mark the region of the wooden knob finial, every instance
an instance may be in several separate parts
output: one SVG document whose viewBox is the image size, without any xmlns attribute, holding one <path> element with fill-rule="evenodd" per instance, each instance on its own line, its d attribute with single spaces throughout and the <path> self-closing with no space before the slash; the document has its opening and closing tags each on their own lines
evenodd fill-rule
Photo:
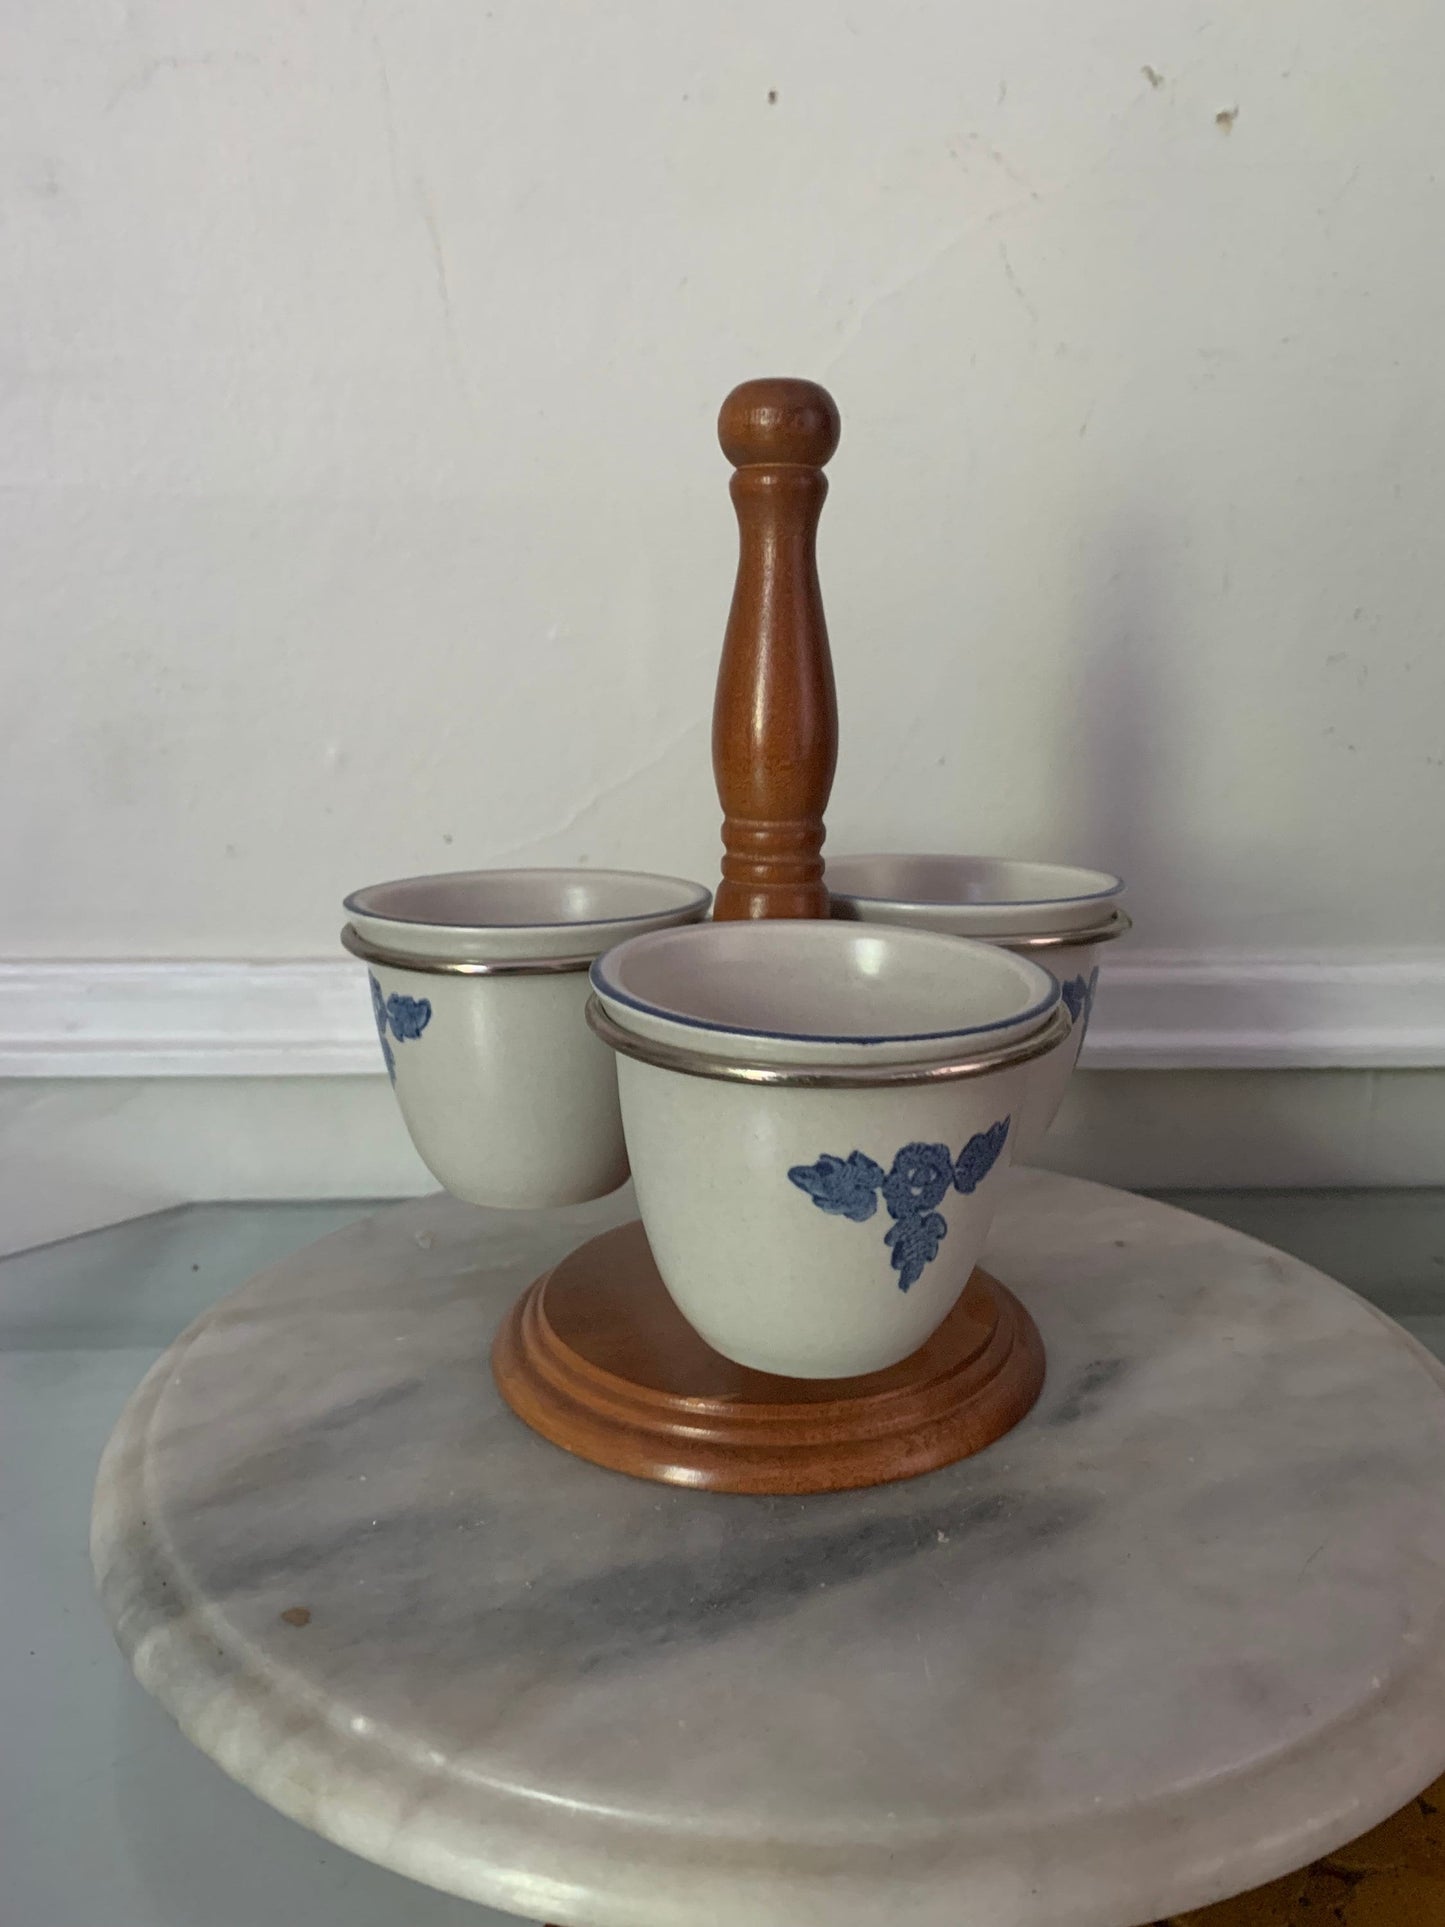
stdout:
<svg viewBox="0 0 1445 1927">
<path fill-rule="evenodd" d="M 801 379 L 773 378 L 745 382 L 731 392 L 720 409 L 718 428 L 720 445 L 732 466 L 796 464 L 822 468 L 838 447 L 841 429 L 840 416 L 832 397 L 821 386 Z"/>
<path fill-rule="evenodd" d="M 745 382 L 727 397 L 719 415 L 719 441 L 735 470 L 730 489 L 739 524 L 739 563 L 717 686 L 712 737 L 714 773 L 724 813 L 722 879 L 714 904 L 715 918 L 827 917 L 830 903 L 823 881 L 823 818 L 837 759 L 837 713 L 830 653 L 815 562 L 816 529 L 828 486 L 822 468 L 838 446 L 839 413 L 828 391 L 809 381 L 778 378 Z"/>
</svg>

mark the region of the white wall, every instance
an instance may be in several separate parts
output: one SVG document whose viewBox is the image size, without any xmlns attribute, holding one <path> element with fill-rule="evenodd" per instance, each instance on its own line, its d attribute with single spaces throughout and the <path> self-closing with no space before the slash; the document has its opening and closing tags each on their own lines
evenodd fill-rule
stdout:
<svg viewBox="0 0 1445 1927">
<path fill-rule="evenodd" d="M 140 0 L 0 6 L 0 488 L 5 696 L 0 706 L 0 955 L 13 960 L 284 959 L 332 955 L 342 891 L 384 874 L 481 863 L 611 861 L 712 876 L 717 845 L 706 728 L 734 555 L 716 404 L 741 376 L 794 371 L 827 381 L 845 416 L 821 547 L 843 722 L 833 845 L 960 847 L 1089 860 L 1128 873 L 1142 944 L 1175 957 L 1437 959 L 1444 949 L 1445 399 L 1439 368 L 1445 273 L 1438 100 L 1445 13 L 1401 0 L 1046 0 L 694 5 L 671 0 Z"/>
</svg>

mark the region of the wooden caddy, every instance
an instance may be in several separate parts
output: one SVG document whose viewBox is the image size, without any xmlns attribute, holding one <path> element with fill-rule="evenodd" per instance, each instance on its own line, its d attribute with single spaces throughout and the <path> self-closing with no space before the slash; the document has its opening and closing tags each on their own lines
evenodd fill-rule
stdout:
<svg viewBox="0 0 1445 1927">
<path fill-rule="evenodd" d="M 794 1380 L 749 1370 L 712 1351 L 685 1321 L 662 1284 L 639 1221 L 589 1240 L 527 1289 L 498 1333 L 491 1360 L 498 1387 L 512 1410 L 545 1438 L 586 1460 L 637 1476 L 714 1491 L 805 1494 L 877 1485 L 932 1470 L 978 1451 L 1010 1429 L 1033 1405 L 1045 1378 L 1043 1345 L 1028 1313 L 1004 1287 L 977 1269 L 951 1315 L 916 1353 L 884 1371 L 845 1380 Z M 724 813 L 722 879 L 713 908 L 716 919 L 829 916 L 823 859 L 824 818 L 837 756 L 837 715 L 831 659 L 815 560 L 816 530 L 828 485 L 822 470 L 837 447 L 841 423 L 832 397 L 810 381 L 776 379 L 745 382 L 724 401 L 718 424 L 740 530 L 739 564 L 718 679 L 712 734 L 713 767 Z"/>
</svg>

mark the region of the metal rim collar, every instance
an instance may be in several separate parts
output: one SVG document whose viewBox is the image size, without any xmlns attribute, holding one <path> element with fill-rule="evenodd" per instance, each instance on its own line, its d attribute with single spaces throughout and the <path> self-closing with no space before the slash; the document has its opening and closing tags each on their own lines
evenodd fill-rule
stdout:
<svg viewBox="0 0 1445 1927">
<path fill-rule="evenodd" d="M 348 923 L 341 932 L 341 943 L 349 953 L 368 963 L 430 975 L 471 977 L 546 975 L 587 972 L 593 961 L 593 956 L 525 959 L 498 961 L 466 961 L 436 958 L 386 950 L 373 944 Z"/>
<path fill-rule="evenodd" d="M 1040 1029 L 1024 1039 L 964 1058 L 931 1063 L 905 1063 L 874 1065 L 789 1065 L 718 1056 L 638 1035 L 615 1022 L 594 993 L 585 1008 L 588 1025 L 612 1050 L 656 1067 L 705 1078 L 775 1088 L 842 1089 L 878 1089 L 937 1084 L 986 1075 L 1033 1061 L 1062 1044 L 1072 1029 L 1067 1010 L 1060 1006 Z"/>
<path fill-rule="evenodd" d="M 1131 917 L 1121 909 L 1115 909 L 1107 919 L 1092 927 L 1073 931 L 1013 937 L 979 938 L 1016 952 L 1082 948 L 1104 943 L 1124 935 L 1133 927 Z"/>
</svg>

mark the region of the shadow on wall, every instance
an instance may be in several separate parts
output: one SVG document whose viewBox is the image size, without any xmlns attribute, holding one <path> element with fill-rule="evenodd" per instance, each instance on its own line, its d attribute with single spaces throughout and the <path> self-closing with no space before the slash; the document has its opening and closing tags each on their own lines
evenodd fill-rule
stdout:
<svg viewBox="0 0 1445 1927">
<path fill-rule="evenodd" d="M 1278 857 L 1267 849 L 1224 851 L 1190 806 L 1202 713 L 1194 700 L 1194 684 L 1209 669 L 1186 644 L 1168 562 L 1175 540 L 1161 519 L 1142 515 L 1116 525 L 1085 552 L 1074 632 L 1065 654 L 1066 697 L 1059 708 L 1057 820 L 1074 826 L 1070 844 L 1080 859 L 1123 875 L 1136 932 L 1104 959 L 1103 977 L 1136 961 L 1196 963 L 1219 944 L 1204 906 L 1225 900 L 1237 905 L 1236 923 L 1268 925 L 1277 913 Z M 1361 1181 L 1358 1130 L 1369 1132 L 1375 1094 L 1373 1073 L 1196 1071 L 1156 1082 L 1159 1071 L 1087 1073 L 1087 1055 L 1039 1161 L 1054 1168 L 1116 1182 L 1189 1184 L 1274 1182 L 1326 1185 Z M 1232 1017 L 1241 1029 L 1281 1038 L 1308 1021 L 1288 987 L 1260 983 L 1238 994 Z M 1318 1085 L 1320 1105 L 1310 1103 L 1311 1084 Z"/>
</svg>

